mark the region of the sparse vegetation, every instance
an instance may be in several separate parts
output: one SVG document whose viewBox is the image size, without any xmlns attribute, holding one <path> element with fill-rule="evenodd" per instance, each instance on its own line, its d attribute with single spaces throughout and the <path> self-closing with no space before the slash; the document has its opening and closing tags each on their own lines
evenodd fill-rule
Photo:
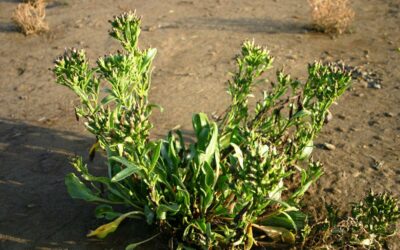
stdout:
<svg viewBox="0 0 400 250">
<path fill-rule="evenodd" d="M 24 3 L 20 3 L 14 11 L 12 17 L 12 19 L 18 26 L 25 35 L 29 35 L 46 31 L 49 29 L 47 22 L 45 20 L 45 10 L 46 4 L 45 0 L 29 0 Z"/>
<path fill-rule="evenodd" d="M 72 163 L 79 176 L 74 173 L 67 174 L 65 182 L 72 198 L 98 203 L 95 216 L 112 221 L 92 231 L 87 235 L 103 238 L 116 230 L 124 219 L 143 219 L 171 237 L 176 249 L 191 249 L 190 247 L 234 249 L 250 249 L 255 246 L 271 247 L 314 246 L 321 242 L 339 246 L 335 240 L 319 241 L 315 229 L 319 228 L 325 240 L 339 231 L 339 238 L 351 243 L 356 230 L 366 230 L 369 236 L 357 236 L 358 242 L 365 243 L 370 236 L 380 234 L 384 239 L 392 230 L 393 222 L 398 219 L 397 201 L 386 195 L 368 195 L 364 202 L 354 205 L 350 224 L 342 225 L 333 209 L 325 223 L 309 224 L 308 215 L 303 212 L 301 202 L 303 196 L 314 182 L 323 174 L 322 164 L 312 159 L 313 141 L 322 128 L 328 109 L 350 86 L 351 75 L 341 65 L 316 62 L 308 66 L 308 78 L 304 84 L 281 71 L 276 72 L 277 79 L 265 93 L 252 112 L 247 105 L 254 85 L 272 65 L 273 59 L 267 50 L 249 41 L 244 43 L 240 55 L 236 57 L 237 68 L 228 84 L 228 92 L 231 98 L 231 104 L 221 121 L 211 121 L 204 112 L 194 115 L 192 121 L 196 141 L 190 145 L 184 141 L 181 130 L 171 131 L 165 139 L 151 141 L 149 136 L 152 125 L 149 118 L 155 105 L 150 103 L 148 97 L 151 81 L 151 65 L 157 51 L 152 48 L 143 50 L 138 47 L 141 20 L 133 13 L 125 13 L 111 21 L 112 28 L 110 35 L 122 44 L 125 51 L 101 57 L 94 68 L 90 68 L 84 50 L 70 49 L 56 61 L 54 71 L 58 83 L 74 91 L 82 103 L 75 108 L 78 119 L 85 118 L 86 128 L 98 139 L 89 152 L 92 158 L 96 150 L 104 150 L 107 160 L 108 176 L 93 176 L 80 156 L 73 159 Z M 126 247 L 131 250 L 139 244 L 135 243 Z M 351 238 L 347 241 L 346 232 L 350 232 Z M 382 238 L 375 237 L 378 243 Z"/>
<path fill-rule="evenodd" d="M 328 216 L 320 221 L 312 223 L 312 226 L 306 228 L 303 232 L 304 241 L 302 247 L 306 249 L 310 248 L 315 249 L 388 249 L 388 239 L 396 233 L 396 223 L 400 217 L 400 213 L 398 205 L 398 200 L 393 198 L 389 193 L 374 194 L 371 190 L 361 202 L 353 204 L 351 211 L 348 215 L 339 215 L 339 212 L 334 205 L 327 206 Z"/>
<path fill-rule="evenodd" d="M 349 4 L 349 0 L 308 0 L 309 4 L 311 8 L 311 15 L 313 23 L 313 27 L 317 30 L 323 32 L 333 34 L 341 34 L 348 30 L 349 26 L 354 18 L 354 12 Z"/>
</svg>

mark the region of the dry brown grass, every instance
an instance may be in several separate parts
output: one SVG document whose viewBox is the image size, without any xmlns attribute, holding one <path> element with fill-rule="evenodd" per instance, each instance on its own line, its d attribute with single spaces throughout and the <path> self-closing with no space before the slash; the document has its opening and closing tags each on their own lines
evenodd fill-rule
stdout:
<svg viewBox="0 0 400 250">
<path fill-rule="evenodd" d="M 354 12 L 351 8 L 348 0 L 308 0 L 311 7 L 311 12 L 313 23 L 314 28 L 320 31 L 328 33 L 332 33 L 341 34 L 347 30 L 354 17 Z"/>
<path fill-rule="evenodd" d="M 45 0 L 29 0 L 24 3 L 18 4 L 17 8 L 13 11 L 12 20 L 18 25 L 22 32 L 26 35 L 43 32 L 49 29 L 47 22 L 45 20 L 45 10 L 46 4 Z"/>
</svg>

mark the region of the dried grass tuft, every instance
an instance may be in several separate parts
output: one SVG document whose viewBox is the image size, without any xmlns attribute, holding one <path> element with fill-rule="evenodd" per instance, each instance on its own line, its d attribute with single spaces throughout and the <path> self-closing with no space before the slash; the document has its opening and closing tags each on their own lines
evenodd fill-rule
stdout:
<svg viewBox="0 0 400 250">
<path fill-rule="evenodd" d="M 47 22 L 45 20 L 45 10 L 46 4 L 45 0 L 29 0 L 24 3 L 18 4 L 17 8 L 13 11 L 12 19 L 19 27 L 24 34 L 27 35 L 43 32 L 49 29 Z"/>
<path fill-rule="evenodd" d="M 308 0 L 311 7 L 311 13 L 313 21 L 313 25 L 316 30 L 327 33 L 341 34 L 346 31 L 347 31 L 350 24 L 353 20 L 355 15 L 349 4 L 349 0 Z"/>
</svg>

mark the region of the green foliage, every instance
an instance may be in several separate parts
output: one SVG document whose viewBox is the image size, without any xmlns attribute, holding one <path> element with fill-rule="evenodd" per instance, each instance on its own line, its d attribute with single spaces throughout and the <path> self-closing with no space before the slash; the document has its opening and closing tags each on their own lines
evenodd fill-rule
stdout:
<svg viewBox="0 0 400 250">
<path fill-rule="evenodd" d="M 73 165 L 82 179 L 91 184 L 90 189 L 72 173 L 66 177 L 66 184 L 71 197 L 101 204 L 96 210 L 96 215 L 113 221 L 94 230 L 89 236 L 104 237 L 115 230 L 121 221 L 127 218 L 143 218 L 150 224 L 156 225 L 176 241 L 179 247 L 200 247 L 204 249 L 212 247 L 249 249 L 253 246 L 284 245 L 294 245 L 299 232 L 304 229 L 307 216 L 301 212 L 299 203 L 307 190 L 323 173 L 321 164 L 310 159 L 314 139 L 323 126 L 326 113 L 331 105 L 349 86 L 350 74 L 340 67 L 329 64 L 314 63 L 308 66 L 309 77 L 304 85 L 281 71 L 277 71 L 277 79 L 256 105 L 254 112 L 249 111 L 248 98 L 254 85 L 265 71 L 271 67 L 273 59 L 267 50 L 250 42 L 245 42 L 237 59 L 237 68 L 228 87 L 232 102 L 223 119 L 217 123 L 208 119 L 207 115 L 201 113 L 194 115 L 192 120 L 196 143 L 186 144 L 179 130 L 170 132 L 165 139 L 150 141 L 149 136 L 152 125 L 149 120 L 154 105 L 148 102 L 151 76 L 151 65 L 156 53 L 155 49 L 139 50 L 140 19 L 133 13 L 126 13 L 113 19 L 110 35 L 121 43 L 126 51 L 113 54 L 98 59 L 96 67 L 90 68 L 84 51 L 72 49 L 56 61 L 54 71 L 58 83 L 69 88 L 76 93 L 81 102 L 76 108 L 77 117 L 85 119 L 87 129 L 96 136 L 97 141 L 90 151 L 92 157 L 97 149 L 104 149 L 107 158 L 108 176 L 100 177 L 91 175 L 81 158 L 73 159 Z M 114 211 L 112 204 L 125 204 L 125 211 Z M 128 249 L 137 247 L 135 242 Z"/>
<path fill-rule="evenodd" d="M 352 216 L 358 221 L 360 225 L 368 230 L 368 232 L 375 234 L 378 236 L 387 236 L 392 234 L 395 232 L 394 228 L 394 224 L 400 217 L 400 213 L 398 205 L 397 206 L 398 201 L 387 193 L 379 194 L 375 194 L 371 191 L 360 203 L 354 205 L 352 209 Z"/>
<path fill-rule="evenodd" d="M 328 217 L 322 221 L 314 223 L 312 227 L 309 227 L 303 231 L 303 248 L 326 249 L 388 249 L 387 243 L 387 239 L 395 234 L 396 222 L 400 218 L 400 214 L 398 204 L 398 200 L 393 198 L 388 193 L 376 194 L 370 191 L 361 202 L 352 205 L 351 214 L 344 216 L 339 215 L 339 211 L 333 206 L 327 206 Z"/>
</svg>

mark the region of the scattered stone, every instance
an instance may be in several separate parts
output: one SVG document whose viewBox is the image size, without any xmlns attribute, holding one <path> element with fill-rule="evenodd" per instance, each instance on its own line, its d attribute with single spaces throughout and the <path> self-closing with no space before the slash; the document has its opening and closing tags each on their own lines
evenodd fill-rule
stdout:
<svg viewBox="0 0 400 250">
<path fill-rule="evenodd" d="M 394 117 L 394 114 L 390 112 L 386 112 L 385 111 L 384 116 L 389 117 Z"/>
<path fill-rule="evenodd" d="M 366 81 L 362 80 L 361 82 L 360 80 L 360 86 L 363 88 L 367 88 L 368 87 L 368 83 Z"/>
<path fill-rule="evenodd" d="M 345 130 L 344 129 L 340 127 L 336 127 L 335 130 L 339 132 L 345 132 Z"/>
<path fill-rule="evenodd" d="M 36 121 L 41 122 L 46 121 L 47 118 L 43 116 L 43 117 L 40 118 Z"/>
<path fill-rule="evenodd" d="M 326 149 L 332 151 L 336 149 L 336 146 L 332 144 L 328 143 L 323 143 L 323 145 L 322 146 Z"/>
<path fill-rule="evenodd" d="M 32 204 L 28 204 L 27 206 L 28 208 L 32 208 L 36 207 L 36 204 L 30 203 Z"/>
<path fill-rule="evenodd" d="M 17 70 L 17 72 L 19 76 L 23 75 L 26 69 L 21 67 L 18 67 Z"/>
<path fill-rule="evenodd" d="M 337 117 L 342 120 L 345 120 L 346 118 L 346 116 L 342 114 L 338 114 Z"/>
<path fill-rule="evenodd" d="M 369 121 L 368 122 L 369 127 L 370 126 L 379 125 L 379 122 L 375 120 L 371 120 Z"/>
<path fill-rule="evenodd" d="M 147 26 L 143 28 L 143 31 L 151 32 L 157 29 L 159 27 L 155 25 L 152 26 Z"/>
<path fill-rule="evenodd" d="M 375 169 L 376 170 L 378 170 L 383 167 L 384 163 L 384 161 L 377 161 L 377 160 L 373 158 L 372 160 L 374 161 L 371 163 L 371 167 Z"/>
<path fill-rule="evenodd" d="M 367 86 L 370 88 L 377 89 L 381 89 L 382 87 L 380 83 L 376 82 L 372 82 Z"/>
<path fill-rule="evenodd" d="M 368 77 L 368 72 L 364 71 L 363 72 L 362 70 L 361 75 L 364 79 Z"/>
<path fill-rule="evenodd" d="M 219 117 L 216 111 L 214 111 L 214 113 L 213 111 L 211 115 L 214 120 L 218 120 L 219 118 Z"/>
<path fill-rule="evenodd" d="M 22 95 L 18 97 L 20 100 L 27 100 L 28 98 L 28 96 L 24 95 Z"/>
<path fill-rule="evenodd" d="M 359 129 L 354 127 L 352 127 L 349 129 L 351 132 L 355 132 L 359 131 Z"/>
</svg>

